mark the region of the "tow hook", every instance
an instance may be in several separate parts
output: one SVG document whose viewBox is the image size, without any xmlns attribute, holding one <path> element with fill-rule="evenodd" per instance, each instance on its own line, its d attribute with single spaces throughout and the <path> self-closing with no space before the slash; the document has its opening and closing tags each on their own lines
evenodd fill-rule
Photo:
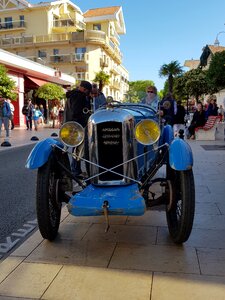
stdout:
<svg viewBox="0 0 225 300">
<path fill-rule="evenodd" d="M 105 232 L 108 232 L 110 226 L 109 223 L 108 210 L 109 206 L 109 202 L 107 201 L 108 200 L 104 201 L 102 206 L 105 218 L 106 224 Z"/>
</svg>

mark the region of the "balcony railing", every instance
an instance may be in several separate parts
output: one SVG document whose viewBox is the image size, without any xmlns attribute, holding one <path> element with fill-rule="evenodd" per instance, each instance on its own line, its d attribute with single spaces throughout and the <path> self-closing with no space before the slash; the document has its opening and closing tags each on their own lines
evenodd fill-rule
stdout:
<svg viewBox="0 0 225 300">
<path fill-rule="evenodd" d="M 19 21 L 15 21 L 1 22 L 0 25 L 0 31 L 4 30 L 19 29 L 25 29 L 26 27 L 26 22 L 22 20 L 17 20 Z"/>
<path fill-rule="evenodd" d="M 116 80 L 112 80 L 111 83 L 111 87 L 118 90 L 120 89 L 120 82 Z"/>
<path fill-rule="evenodd" d="M 34 36 L 34 43 L 41 43 L 56 42 L 65 41 L 69 41 L 71 37 L 70 33 L 62 33 L 60 34 L 53 34 L 37 36 Z"/>
<path fill-rule="evenodd" d="M 96 44 L 100 44 L 110 55 L 114 57 L 117 63 L 120 64 L 122 59 L 122 54 L 119 50 L 118 46 L 111 41 L 108 36 L 106 36 L 105 32 L 101 31 L 93 30 L 87 30 L 87 31 L 67 33 L 58 33 L 46 35 L 34 36 L 36 35 L 28 36 L 23 36 L 9 37 L 0 39 L 0 46 L 5 49 L 9 47 L 22 46 L 29 44 L 42 43 L 52 43 L 56 42 L 61 43 L 70 42 L 74 43 L 79 42 L 91 42 Z"/>
<path fill-rule="evenodd" d="M 119 48 L 107 37 L 105 32 L 96 30 L 86 30 L 88 31 L 80 32 L 73 32 L 71 38 L 71 42 L 86 42 L 84 41 L 98 43 L 106 47 L 111 54 L 112 55 L 116 55 L 114 56 L 118 59 L 118 63 L 120 63 L 122 59 L 122 54 L 119 50 Z"/>
<path fill-rule="evenodd" d="M 69 19 L 57 19 L 59 20 L 54 20 L 52 24 L 53 29 L 54 28 L 69 27 L 75 27 L 81 29 L 85 29 L 85 24 L 80 21 Z"/>
<path fill-rule="evenodd" d="M 73 54 L 63 54 L 51 55 L 50 58 L 50 63 L 69 63 L 78 62 L 82 62 L 86 60 L 87 60 L 87 55 L 84 53 L 77 53 Z"/>
<path fill-rule="evenodd" d="M 71 34 L 67 33 L 63 33 L 61 34 L 44 35 L 38 36 L 33 35 L 31 36 L 20 36 L 1 38 L 0 41 L 0 46 L 4 47 L 2 48 L 13 47 L 17 45 L 18 45 L 22 46 L 26 44 L 41 43 L 59 42 L 63 41 L 61 42 L 69 41 L 71 37 Z"/>
</svg>

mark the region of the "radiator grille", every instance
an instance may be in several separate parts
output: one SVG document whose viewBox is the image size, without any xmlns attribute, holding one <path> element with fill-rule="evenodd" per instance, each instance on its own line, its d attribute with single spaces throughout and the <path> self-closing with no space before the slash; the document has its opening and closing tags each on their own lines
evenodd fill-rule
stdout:
<svg viewBox="0 0 225 300">
<path fill-rule="evenodd" d="M 104 122 L 106 123 L 101 123 L 97 125 L 98 147 L 98 160 L 100 165 L 106 168 L 111 168 L 119 164 L 123 163 L 123 155 L 122 132 L 122 123 L 116 122 Z M 110 171 L 99 176 L 100 181 L 121 180 L 124 178 L 116 174 L 111 173 Z M 114 169 L 117 173 L 123 174 L 123 165 Z M 100 172 L 104 170 L 100 169 Z"/>
</svg>

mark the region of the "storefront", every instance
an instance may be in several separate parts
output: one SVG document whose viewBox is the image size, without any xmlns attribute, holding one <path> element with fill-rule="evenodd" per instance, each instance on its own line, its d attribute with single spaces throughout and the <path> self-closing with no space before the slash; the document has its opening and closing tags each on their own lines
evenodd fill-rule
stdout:
<svg viewBox="0 0 225 300">
<path fill-rule="evenodd" d="M 6 66 L 8 75 L 14 80 L 16 84 L 17 100 L 12 102 L 15 108 L 14 117 L 14 122 L 16 126 L 23 126 L 25 123 L 24 117 L 22 113 L 22 108 L 27 98 L 33 98 L 34 91 L 40 86 L 46 83 L 54 83 L 60 85 L 64 88 L 70 87 L 75 85 L 75 78 L 59 71 L 40 64 L 19 56 L 0 49 L 0 64 Z"/>
</svg>

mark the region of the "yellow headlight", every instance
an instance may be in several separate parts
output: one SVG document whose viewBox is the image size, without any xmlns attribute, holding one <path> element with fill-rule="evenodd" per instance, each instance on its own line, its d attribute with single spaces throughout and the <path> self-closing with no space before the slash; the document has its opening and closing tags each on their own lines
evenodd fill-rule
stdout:
<svg viewBox="0 0 225 300">
<path fill-rule="evenodd" d="M 135 128 L 135 136 L 138 142 L 144 145 L 149 145 L 153 144 L 158 141 L 158 140 L 160 136 L 160 128 L 158 124 L 155 121 L 148 119 L 144 120 L 143 120 L 138 123 Z"/>
<path fill-rule="evenodd" d="M 83 141 L 84 139 L 84 130 L 82 126 L 78 123 L 74 122 L 68 122 L 64 124 L 61 126 L 59 134 L 60 139 L 66 146 L 73 147 L 79 146 Z"/>
</svg>

